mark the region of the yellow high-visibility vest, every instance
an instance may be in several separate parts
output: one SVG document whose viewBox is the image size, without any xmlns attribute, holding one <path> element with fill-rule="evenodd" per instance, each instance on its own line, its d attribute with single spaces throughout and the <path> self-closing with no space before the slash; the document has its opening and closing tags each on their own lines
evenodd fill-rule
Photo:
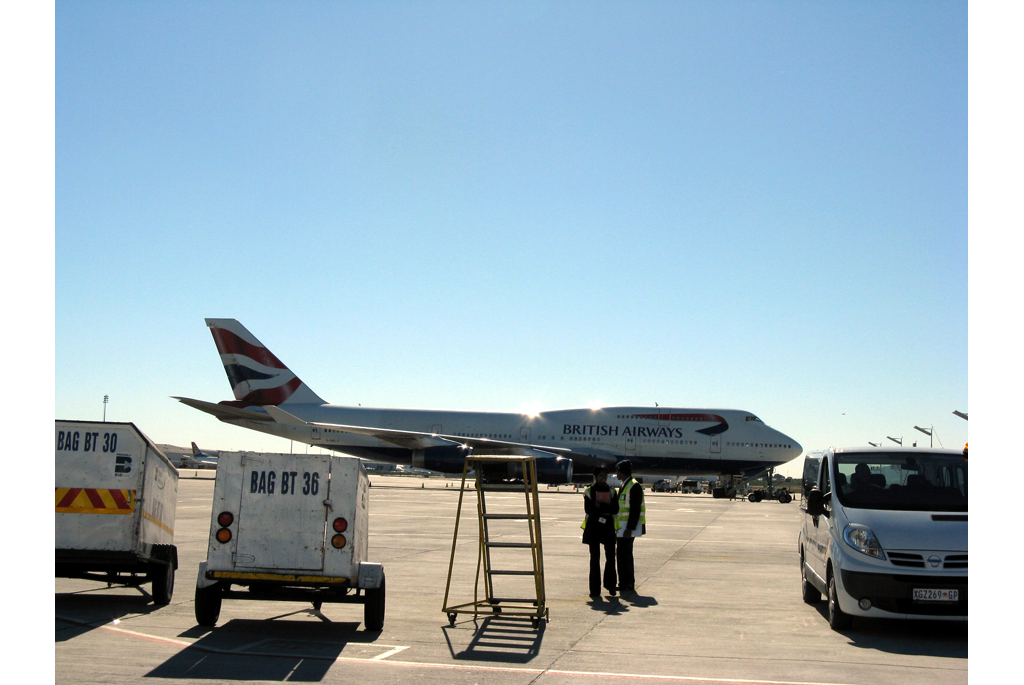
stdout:
<svg viewBox="0 0 1024 685">
<path fill-rule="evenodd" d="M 621 486 L 619 494 L 619 509 L 616 519 L 616 530 L 618 531 L 625 528 L 628 522 L 630 513 L 630 491 L 635 486 L 640 487 L 635 479 L 631 477 Z M 641 499 L 640 516 L 637 526 L 633 531 L 633 537 L 638 536 L 643 534 L 643 528 L 646 523 L 645 512 L 646 514 L 646 506 L 641 487 Z"/>
</svg>

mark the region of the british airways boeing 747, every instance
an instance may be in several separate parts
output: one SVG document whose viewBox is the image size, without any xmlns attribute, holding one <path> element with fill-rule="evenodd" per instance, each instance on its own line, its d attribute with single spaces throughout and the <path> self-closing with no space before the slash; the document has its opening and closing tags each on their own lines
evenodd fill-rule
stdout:
<svg viewBox="0 0 1024 685">
<path fill-rule="evenodd" d="M 557 410 L 534 414 L 351 407 L 327 404 L 235 319 L 206 319 L 236 399 L 214 403 L 180 397 L 175 398 L 224 422 L 364 458 L 450 473 L 462 472 L 465 457 L 471 454 L 535 456 L 540 483 L 572 483 L 574 464 L 587 481 L 592 467 L 630 459 L 635 475 L 722 475 L 737 479 L 751 478 L 800 456 L 802 448 L 794 439 L 772 428 L 747 411 L 727 409 L 648 407 L 616 407 Z"/>
</svg>

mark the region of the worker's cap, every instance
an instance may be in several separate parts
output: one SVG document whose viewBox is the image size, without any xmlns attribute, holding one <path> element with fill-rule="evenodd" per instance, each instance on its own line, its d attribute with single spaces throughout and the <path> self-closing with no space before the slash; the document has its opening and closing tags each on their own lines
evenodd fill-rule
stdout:
<svg viewBox="0 0 1024 685">
<path fill-rule="evenodd" d="M 593 470 L 593 474 L 595 477 L 604 474 L 608 474 L 608 468 L 602 465 L 594 468 Z"/>
<path fill-rule="evenodd" d="M 632 467 L 631 463 L 627 460 L 622 460 L 617 463 L 615 467 L 617 472 L 628 476 L 632 474 Z"/>
</svg>

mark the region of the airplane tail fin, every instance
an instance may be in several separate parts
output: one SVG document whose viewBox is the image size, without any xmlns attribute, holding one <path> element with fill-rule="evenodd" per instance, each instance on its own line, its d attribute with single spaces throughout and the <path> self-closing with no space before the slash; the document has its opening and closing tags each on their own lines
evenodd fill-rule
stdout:
<svg viewBox="0 0 1024 685">
<path fill-rule="evenodd" d="M 244 327 L 236 319 L 205 319 L 211 331 L 235 397 L 236 401 L 221 403 L 239 408 L 258 406 L 305 403 L 326 404 L 323 400 L 306 385 Z"/>
<path fill-rule="evenodd" d="M 200 451 L 195 442 L 192 442 L 191 444 L 193 455 L 196 455 L 200 453 Z"/>
</svg>

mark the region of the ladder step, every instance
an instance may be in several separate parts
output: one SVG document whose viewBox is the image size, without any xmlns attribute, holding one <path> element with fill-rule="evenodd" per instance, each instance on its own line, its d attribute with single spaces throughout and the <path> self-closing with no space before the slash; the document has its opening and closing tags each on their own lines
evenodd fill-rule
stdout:
<svg viewBox="0 0 1024 685">
<path fill-rule="evenodd" d="M 492 548 L 533 548 L 537 545 L 529 543 L 501 542 L 487 542 L 486 545 Z"/>
<path fill-rule="evenodd" d="M 528 520 L 534 518 L 534 514 L 484 514 L 484 519 L 504 519 L 509 520 L 524 519 Z"/>
<path fill-rule="evenodd" d="M 538 606 L 538 600 L 535 598 L 492 598 L 489 600 L 491 604 L 507 603 L 530 604 L 534 606 Z"/>
<path fill-rule="evenodd" d="M 536 575 L 534 571 L 530 570 L 491 570 L 488 572 L 492 575 L 504 575 L 527 576 L 531 576 Z"/>
</svg>

